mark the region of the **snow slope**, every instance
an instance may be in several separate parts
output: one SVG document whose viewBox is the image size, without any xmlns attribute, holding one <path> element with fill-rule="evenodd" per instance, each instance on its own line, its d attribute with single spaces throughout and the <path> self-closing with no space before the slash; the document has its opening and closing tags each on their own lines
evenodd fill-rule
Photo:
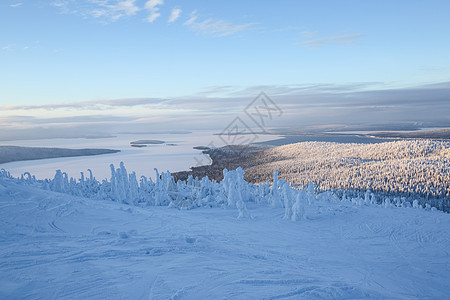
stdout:
<svg viewBox="0 0 450 300">
<path fill-rule="evenodd" d="M 2 178 L 0 184 L 0 299 L 290 299 L 304 298 L 309 299 L 446 299 L 450 291 L 450 215 L 437 211 L 429 211 L 422 209 L 375 206 L 355 206 L 351 202 L 323 203 L 325 209 L 307 212 L 307 218 L 296 222 L 283 219 L 285 209 L 251 205 L 247 207 L 252 218 L 237 219 L 237 209 L 203 207 L 191 210 L 181 210 L 158 206 L 142 208 L 110 201 L 86 199 L 39 189 Z"/>
</svg>

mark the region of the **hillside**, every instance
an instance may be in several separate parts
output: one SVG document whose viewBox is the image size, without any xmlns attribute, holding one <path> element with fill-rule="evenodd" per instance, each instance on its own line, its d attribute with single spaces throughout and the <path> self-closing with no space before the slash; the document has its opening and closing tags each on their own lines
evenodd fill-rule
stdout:
<svg viewBox="0 0 450 300">
<path fill-rule="evenodd" d="M 448 251 L 450 244 L 450 219 L 448 214 L 423 209 L 361 204 L 318 196 L 310 206 L 305 203 L 304 218 L 295 222 L 283 219 L 285 208 L 247 202 L 248 216 L 237 220 L 237 206 L 200 207 L 190 210 L 169 209 L 165 206 L 127 205 L 120 201 L 95 200 L 40 189 L 28 179 L 19 181 L 0 176 L 0 254 L 0 298 L 5 299 L 270 299 L 445 299 L 450 289 Z M 76 184 L 80 188 L 88 185 L 88 181 Z M 50 186 L 60 183 L 57 176 Z M 238 200 L 243 191 L 234 194 Z"/>
<path fill-rule="evenodd" d="M 280 178 L 286 180 L 292 184 L 304 186 L 311 181 L 322 190 L 337 189 L 351 189 L 396 192 L 413 195 L 417 194 L 450 198 L 450 142 L 446 142 L 423 140 L 425 141 L 400 141 L 375 144 L 348 144 L 313 142 L 298 143 L 278 147 L 254 154 L 246 162 L 246 178 L 252 182 L 263 182 L 269 180 L 273 171 L 278 169 Z"/>
</svg>

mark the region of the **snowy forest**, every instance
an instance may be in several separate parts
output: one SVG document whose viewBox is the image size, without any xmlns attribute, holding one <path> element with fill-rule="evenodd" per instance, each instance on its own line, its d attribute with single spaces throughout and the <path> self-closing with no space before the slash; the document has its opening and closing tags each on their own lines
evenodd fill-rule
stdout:
<svg viewBox="0 0 450 300">
<path fill-rule="evenodd" d="M 450 142 L 446 141 L 418 140 L 402 140 L 375 144 L 351 144 L 316 142 L 306 142 L 282 146 L 270 149 L 254 154 L 246 163 L 246 179 L 254 183 L 264 182 L 272 178 L 271 170 L 278 170 L 280 178 L 289 182 L 294 186 L 305 188 L 311 181 L 318 191 L 345 191 L 360 194 L 367 190 L 371 190 L 381 197 L 403 198 L 412 203 L 416 199 L 424 205 L 428 203 L 448 212 L 450 203 Z"/>
</svg>

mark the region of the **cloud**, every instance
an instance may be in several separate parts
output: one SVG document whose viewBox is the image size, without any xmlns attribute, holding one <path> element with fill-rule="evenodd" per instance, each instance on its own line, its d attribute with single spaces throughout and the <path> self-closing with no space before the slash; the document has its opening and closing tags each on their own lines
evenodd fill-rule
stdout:
<svg viewBox="0 0 450 300">
<path fill-rule="evenodd" d="M 115 21 L 119 19 L 124 16 L 131 16 L 136 14 L 140 9 L 140 8 L 136 6 L 135 1 L 137 0 L 129 0 L 117 1 L 113 2 L 106 0 L 90 0 L 90 2 L 98 6 L 98 8 L 94 9 L 89 12 L 94 18 L 105 18 L 110 20 Z"/>
<path fill-rule="evenodd" d="M 182 11 L 182 10 L 178 8 L 174 8 L 171 12 L 171 14 L 168 20 L 169 23 L 171 23 L 178 19 L 179 18 Z"/>
<path fill-rule="evenodd" d="M 267 94 L 280 96 L 283 95 L 301 95 L 321 93 L 325 94 L 327 93 L 331 93 L 335 94 L 361 91 L 370 89 L 374 89 L 385 86 L 382 82 L 354 82 L 356 83 L 342 84 L 312 83 L 308 84 L 271 85 L 259 85 L 247 87 L 233 86 L 228 85 L 220 86 L 214 86 L 208 87 L 203 91 L 196 94 L 200 97 L 212 97 L 216 96 L 223 97 L 250 97 L 258 94 L 262 91 L 266 92 Z"/>
<path fill-rule="evenodd" d="M 38 46 L 32 45 L 8 44 L 10 45 L 0 46 L 0 51 L 26 51 L 32 49 L 36 49 L 37 47 Z M 35 44 L 37 44 L 36 42 Z"/>
<path fill-rule="evenodd" d="M 41 109 L 49 111 L 59 109 L 67 109 L 90 110 L 107 110 L 108 108 L 123 107 L 132 107 L 144 105 L 157 104 L 161 104 L 168 100 L 157 98 L 126 98 L 122 99 L 105 100 L 93 101 L 87 101 L 72 103 L 54 104 L 32 105 L 1 106 L 0 107 L 0 111 L 25 110 L 41 110 Z"/>
<path fill-rule="evenodd" d="M 135 0 L 124 0 L 126 1 L 121 1 L 119 2 L 115 5 L 111 6 L 114 10 L 123 12 L 126 16 L 134 15 L 141 9 L 135 5 Z"/>
<path fill-rule="evenodd" d="M 3 46 L 1 49 L 1 50 L 8 51 L 12 50 L 12 49 L 14 45 L 12 44 L 8 44 L 10 45 Z"/>
<path fill-rule="evenodd" d="M 146 18 L 147 22 L 152 23 L 161 16 L 161 6 L 164 5 L 164 0 L 85 0 L 81 1 L 75 0 L 51 0 L 50 5 L 58 9 L 60 13 L 67 14 L 73 14 L 78 15 L 84 18 L 92 18 L 97 19 L 103 23 L 114 22 L 122 18 L 135 15 L 140 11 L 146 11 L 148 14 Z M 209 18 L 200 20 L 197 10 L 194 10 L 183 24 L 192 31 L 201 34 L 205 34 L 215 36 L 229 36 L 244 31 L 252 29 L 256 23 L 251 23 L 235 24 L 227 20 L 215 18 Z M 175 7 L 171 10 L 167 20 L 170 24 L 179 19 L 182 13 L 182 9 Z"/>
<path fill-rule="evenodd" d="M 136 4 L 136 0 L 89 0 L 81 2 L 82 1 L 66 0 L 56 0 L 51 3 L 51 5 L 58 8 L 63 14 L 77 14 L 86 17 L 92 17 L 96 19 L 100 19 L 105 22 L 114 22 L 125 16 L 132 16 L 141 10 Z"/>
<path fill-rule="evenodd" d="M 9 5 L 10 7 L 15 8 L 20 6 L 24 3 L 17 3 Z"/>
<path fill-rule="evenodd" d="M 53 124 L 57 125 L 59 124 L 84 123 L 100 123 L 123 122 L 129 122 L 137 120 L 139 118 L 135 117 L 114 116 L 106 115 L 97 115 L 79 116 L 57 117 L 42 117 L 38 118 L 33 116 L 21 116 L 16 116 L 0 117 L 0 124 L 6 124 L 19 123 L 23 125 L 34 124 Z"/>
<path fill-rule="evenodd" d="M 234 24 L 226 20 L 212 18 L 206 19 L 202 21 L 198 21 L 199 16 L 196 10 L 191 13 L 189 18 L 183 25 L 188 27 L 191 30 L 197 33 L 203 34 L 207 34 L 221 37 L 230 35 L 250 29 L 256 25 L 255 23 Z"/>
<path fill-rule="evenodd" d="M 284 26 L 286 27 L 282 27 L 269 30 L 268 32 L 282 32 L 297 31 L 301 29 L 301 27 L 295 26 Z"/>
<path fill-rule="evenodd" d="M 317 36 L 318 32 L 316 31 L 303 31 L 299 33 L 304 37 L 309 38 L 313 38 L 311 37 Z"/>
<path fill-rule="evenodd" d="M 330 37 L 313 39 L 308 40 L 297 43 L 295 43 L 304 47 L 319 48 L 328 45 L 335 45 L 339 46 L 346 45 L 350 45 L 355 43 L 355 41 L 365 36 L 361 34 L 345 34 L 343 35 L 338 35 Z"/>
<path fill-rule="evenodd" d="M 56 0 L 52 2 L 51 1 L 50 5 L 57 8 L 61 13 L 66 14 L 74 14 L 79 13 L 77 9 L 72 8 L 71 1 L 67 0 Z"/>
<path fill-rule="evenodd" d="M 346 125 L 351 124 L 359 124 L 363 126 L 367 124 L 398 124 L 402 123 L 412 124 L 420 122 L 429 126 L 450 126 L 450 103 L 448 99 L 450 88 L 450 82 L 404 88 L 388 88 L 387 84 L 375 82 L 362 82 L 339 85 L 335 84 L 265 85 L 240 88 L 225 86 L 219 86 L 211 87 L 202 94 L 191 96 L 191 101 L 184 97 L 183 106 L 195 105 L 210 111 L 220 111 L 221 107 L 223 112 L 240 111 L 248 104 L 262 91 L 266 92 L 285 113 L 275 126 L 297 127 L 336 124 Z"/>
<path fill-rule="evenodd" d="M 198 19 L 198 15 L 197 10 L 195 10 L 190 13 L 190 17 L 189 18 L 183 25 L 187 26 L 192 24 L 193 23 Z"/>
<path fill-rule="evenodd" d="M 150 13 L 148 17 L 147 16 L 147 21 L 151 23 L 155 21 L 160 15 L 159 8 L 158 6 L 165 4 L 163 0 L 150 0 L 145 3 L 145 7 Z"/>
<path fill-rule="evenodd" d="M 346 84 L 327 84 L 323 83 L 283 85 L 263 85 L 246 87 L 224 86 L 212 86 L 197 94 L 169 99 L 153 98 L 136 98 L 93 101 L 87 101 L 78 103 L 0 107 L 0 125 L 6 129 L 0 132 L 0 140 L 7 139 L 47 137 L 107 135 L 127 131 L 160 130 L 170 130 L 181 129 L 190 130 L 207 128 L 220 131 L 237 116 L 245 117 L 243 111 L 262 90 L 283 110 L 283 117 L 274 118 L 270 126 L 274 128 L 318 128 L 323 131 L 335 128 L 372 128 L 384 128 L 383 130 L 395 128 L 415 129 L 418 125 L 431 127 L 450 126 L 450 102 L 448 98 L 450 91 L 450 82 L 446 82 L 403 88 L 392 88 L 387 84 L 376 82 L 357 82 Z M 252 121 L 246 119 L 250 127 Z"/>
</svg>

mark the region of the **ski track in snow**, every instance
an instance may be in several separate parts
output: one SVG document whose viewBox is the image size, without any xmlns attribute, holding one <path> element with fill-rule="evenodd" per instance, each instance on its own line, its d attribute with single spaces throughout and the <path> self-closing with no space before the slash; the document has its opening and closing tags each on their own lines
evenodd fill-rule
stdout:
<svg viewBox="0 0 450 300">
<path fill-rule="evenodd" d="M 6 180 L 0 182 L 0 299 L 368 299 L 446 299 L 450 290 L 450 266 L 448 249 L 450 249 L 450 215 L 443 213 L 410 208 L 387 208 L 372 206 L 357 207 L 350 204 L 336 204 L 334 211 L 323 215 L 307 214 L 310 218 L 296 222 L 283 220 L 284 210 L 280 208 L 248 207 L 253 219 L 236 219 L 236 209 L 200 208 L 188 211 L 159 207 L 139 208 L 113 202 L 89 200 L 15 184 Z"/>
</svg>

